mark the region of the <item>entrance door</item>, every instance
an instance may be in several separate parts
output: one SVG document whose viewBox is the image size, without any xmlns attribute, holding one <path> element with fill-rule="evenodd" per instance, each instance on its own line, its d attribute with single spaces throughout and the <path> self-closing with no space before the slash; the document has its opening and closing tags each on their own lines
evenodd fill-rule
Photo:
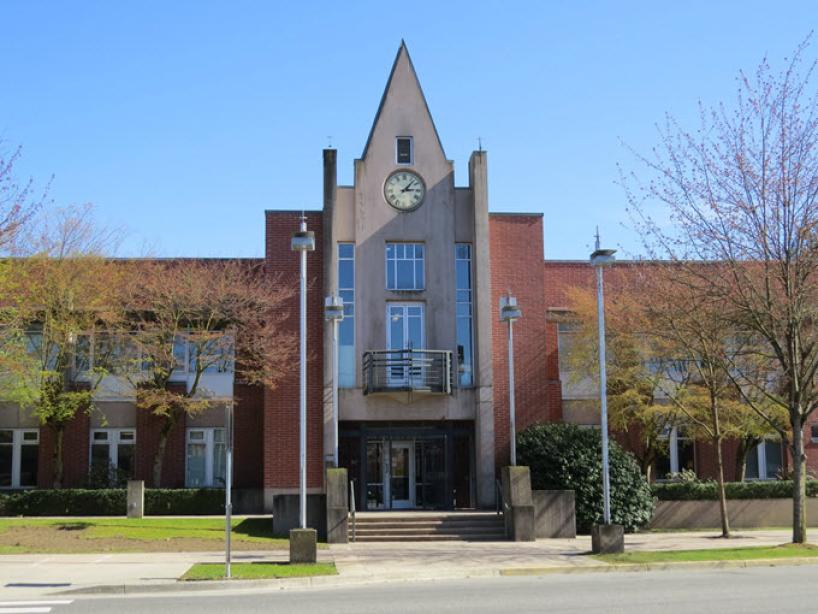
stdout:
<svg viewBox="0 0 818 614">
<path fill-rule="evenodd" d="M 394 363 L 388 370 L 388 385 L 395 387 L 418 387 L 422 378 L 422 374 L 419 368 L 412 368 L 409 354 L 399 352 L 403 350 L 418 350 L 424 348 L 424 322 L 423 305 L 419 303 L 390 303 L 387 307 L 387 341 L 388 349 L 395 352 L 389 356 Z"/>
<path fill-rule="evenodd" d="M 392 509 L 402 509 L 415 507 L 415 488 L 414 445 L 412 441 L 392 441 L 391 446 L 390 471 L 390 497 Z"/>
</svg>

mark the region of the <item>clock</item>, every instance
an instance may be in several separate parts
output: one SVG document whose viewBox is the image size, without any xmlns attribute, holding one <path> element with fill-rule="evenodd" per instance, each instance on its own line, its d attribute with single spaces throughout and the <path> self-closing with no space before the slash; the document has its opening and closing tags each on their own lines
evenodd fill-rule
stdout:
<svg viewBox="0 0 818 614">
<path fill-rule="evenodd" d="M 422 178 L 417 174 L 411 171 L 405 170 L 398 170 L 389 175 L 384 184 L 384 197 L 388 204 L 400 211 L 411 211 L 417 208 L 422 204 L 425 197 L 426 187 Z"/>
</svg>

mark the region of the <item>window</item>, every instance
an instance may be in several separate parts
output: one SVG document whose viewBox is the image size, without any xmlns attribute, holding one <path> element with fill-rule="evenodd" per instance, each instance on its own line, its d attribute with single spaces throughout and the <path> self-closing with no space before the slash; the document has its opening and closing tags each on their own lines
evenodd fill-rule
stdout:
<svg viewBox="0 0 818 614">
<path fill-rule="evenodd" d="M 666 479 L 671 474 L 675 474 L 684 471 L 695 471 L 695 465 L 694 442 L 688 435 L 683 427 L 667 427 L 663 436 L 668 442 L 668 449 L 667 454 L 661 455 L 656 459 L 656 479 L 661 480 Z"/>
<path fill-rule="evenodd" d="M 758 445 L 749 452 L 747 458 L 745 475 L 745 479 L 750 480 L 771 480 L 777 478 L 782 466 L 783 454 L 783 449 L 780 441 L 776 440 L 765 440 Z"/>
<path fill-rule="evenodd" d="M 102 486 L 113 485 L 120 485 L 133 476 L 134 470 L 135 436 L 135 430 L 131 428 L 127 429 L 115 429 L 93 429 L 91 435 L 90 467 L 91 473 L 91 481 Z"/>
<path fill-rule="evenodd" d="M 39 445 L 39 431 L 35 429 L 0 429 L 0 489 L 12 489 L 34 487 L 37 483 Z"/>
<path fill-rule="evenodd" d="M 459 383 L 461 387 L 469 387 L 474 385 L 474 376 L 473 372 L 474 360 L 473 352 L 472 285 L 471 256 L 471 245 L 465 243 L 455 244 L 456 284 L 456 328 Z"/>
<path fill-rule="evenodd" d="M 178 374 L 189 373 L 195 373 L 200 355 L 207 365 L 204 369 L 203 373 L 211 374 L 216 373 L 229 373 L 233 371 L 233 359 L 234 349 L 232 336 L 223 333 L 212 332 L 208 333 L 199 333 L 195 337 L 193 333 L 177 334 L 173 344 L 174 372 Z"/>
<path fill-rule="evenodd" d="M 818 443 L 818 423 L 816 423 L 811 425 L 811 441 L 814 443 Z"/>
<path fill-rule="evenodd" d="M 226 445 L 224 428 L 192 428 L 187 430 L 186 459 L 186 487 L 224 487 L 226 475 Z"/>
<path fill-rule="evenodd" d="M 339 243 L 337 247 L 338 265 L 338 289 L 340 297 L 343 303 L 344 317 L 339 326 L 339 364 L 339 387 L 350 388 L 355 386 L 355 371 L 356 367 L 355 350 L 355 247 L 353 243 Z"/>
<path fill-rule="evenodd" d="M 413 162 L 413 141 L 412 137 L 396 137 L 396 160 L 397 164 L 411 165 Z"/>
<path fill-rule="evenodd" d="M 386 276 L 387 290 L 424 290 L 424 245 L 419 243 L 386 243 Z"/>
</svg>

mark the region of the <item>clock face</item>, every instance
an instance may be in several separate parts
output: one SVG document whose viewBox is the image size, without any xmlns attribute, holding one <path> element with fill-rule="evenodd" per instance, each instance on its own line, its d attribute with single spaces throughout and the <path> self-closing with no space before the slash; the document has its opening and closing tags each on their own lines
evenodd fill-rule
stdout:
<svg viewBox="0 0 818 614">
<path fill-rule="evenodd" d="M 421 205 L 425 196 L 426 187 L 421 177 L 412 171 L 400 170 L 391 174 L 386 180 L 384 184 L 384 195 L 387 202 L 396 209 L 402 211 L 410 211 L 415 209 Z"/>
</svg>

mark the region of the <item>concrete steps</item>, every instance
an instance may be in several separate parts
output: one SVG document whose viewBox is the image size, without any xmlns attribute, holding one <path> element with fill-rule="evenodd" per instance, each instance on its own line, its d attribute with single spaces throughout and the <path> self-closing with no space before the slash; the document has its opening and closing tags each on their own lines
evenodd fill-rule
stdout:
<svg viewBox="0 0 818 614">
<path fill-rule="evenodd" d="M 446 541 L 506 541 L 503 519 L 495 513 L 473 512 L 366 512 L 357 514 L 355 536 L 357 542 L 395 542 Z M 352 524 L 350 520 L 350 541 L 352 541 Z"/>
</svg>

